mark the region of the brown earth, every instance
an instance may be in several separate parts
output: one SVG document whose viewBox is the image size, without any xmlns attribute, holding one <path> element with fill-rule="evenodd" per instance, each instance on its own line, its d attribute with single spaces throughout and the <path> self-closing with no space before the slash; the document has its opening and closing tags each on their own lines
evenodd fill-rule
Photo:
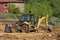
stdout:
<svg viewBox="0 0 60 40">
<path fill-rule="evenodd" d="M 55 26 L 52 32 L 49 32 L 44 30 L 40 30 L 40 32 L 39 33 L 35 32 L 27 33 L 4 33 L 4 23 L 0 23 L 0 40 L 60 40 L 60 27 L 56 26 L 56 28 Z"/>
</svg>

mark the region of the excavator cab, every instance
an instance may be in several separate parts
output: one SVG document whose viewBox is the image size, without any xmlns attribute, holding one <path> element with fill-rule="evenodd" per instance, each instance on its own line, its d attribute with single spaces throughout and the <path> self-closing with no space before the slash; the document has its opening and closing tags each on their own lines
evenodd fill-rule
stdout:
<svg viewBox="0 0 60 40">
<path fill-rule="evenodd" d="M 21 18 L 20 19 L 21 22 L 31 22 L 31 24 L 33 24 L 34 14 L 22 14 Z"/>
</svg>

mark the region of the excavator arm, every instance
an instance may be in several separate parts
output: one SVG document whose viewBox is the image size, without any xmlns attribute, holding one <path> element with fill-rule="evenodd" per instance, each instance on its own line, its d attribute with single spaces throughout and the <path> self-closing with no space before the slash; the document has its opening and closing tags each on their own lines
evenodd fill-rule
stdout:
<svg viewBox="0 0 60 40">
<path fill-rule="evenodd" d="M 46 22 L 46 26 L 48 29 L 48 16 L 48 15 L 41 18 L 38 19 L 38 22 L 36 27 L 35 25 L 35 29 L 38 29 L 40 26 L 43 20 L 47 21 Z"/>
</svg>

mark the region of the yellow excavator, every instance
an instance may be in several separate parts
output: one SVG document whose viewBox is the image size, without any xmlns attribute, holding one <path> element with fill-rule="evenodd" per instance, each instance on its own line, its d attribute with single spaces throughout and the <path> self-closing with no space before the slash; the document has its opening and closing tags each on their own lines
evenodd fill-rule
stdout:
<svg viewBox="0 0 60 40">
<path fill-rule="evenodd" d="M 12 27 L 12 31 L 20 32 L 18 31 L 22 32 L 26 32 L 27 33 L 31 31 L 35 31 L 39 32 L 39 30 L 40 26 L 43 21 L 44 20 L 45 20 L 45 24 L 47 29 L 50 31 L 52 30 L 50 28 L 49 30 L 48 23 L 48 15 L 41 16 L 39 17 L 34 21 L 33 17 L 34 19 L 34 14 L 23 14 L 21 18 L 20 17 L 20 21 L 13 24 Z"/>
</svg>

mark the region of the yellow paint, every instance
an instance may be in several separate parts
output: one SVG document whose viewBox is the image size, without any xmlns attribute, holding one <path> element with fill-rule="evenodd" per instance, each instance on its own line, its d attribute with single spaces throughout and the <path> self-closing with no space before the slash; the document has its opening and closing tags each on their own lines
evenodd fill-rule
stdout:
<svg viewBox="0 0 60 40">
<path fill-rule="evenodd" d="M 40 26 L 43 20 L 45 19 L 46 23 L 46 27 L 48 27 L 48 16 L 48 15 L 41 18 L 39 18 L 37 25 L 36 27 L 35 25 L 35 29 L 38 29 Z"/>
</svg>

